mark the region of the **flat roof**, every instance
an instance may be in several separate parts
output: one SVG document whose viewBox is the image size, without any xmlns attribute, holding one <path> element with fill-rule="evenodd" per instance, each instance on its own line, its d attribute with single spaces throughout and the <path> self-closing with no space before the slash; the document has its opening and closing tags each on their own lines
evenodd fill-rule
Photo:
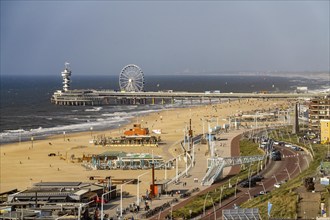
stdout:
<svg viewBox="0 0 330 220">
<path fill-rule="evenodd" d="M 121 157 L 126 156 L 126 153 L 121 151 L 107 151 L 105 152 L 104 152 L 98 155 L 99 156 L 112 156 Z"/>
<path fill-rule="evenodd" d="M 38 182 L 40 183 L 35 183 L 34 186 L 43 187 L 41 186 L 57 187 L 55 186 L 64 187 L 72 187 L 76 186 L 76 187 L 81 185 L 83 183 L 81 182 Z"/>
</svg>

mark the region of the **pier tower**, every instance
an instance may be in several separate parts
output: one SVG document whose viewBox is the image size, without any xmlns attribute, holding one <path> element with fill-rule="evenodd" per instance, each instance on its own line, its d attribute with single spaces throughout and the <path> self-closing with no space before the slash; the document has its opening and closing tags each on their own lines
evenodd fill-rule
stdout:
<svg viewBox="0 0 330 220">
<path fill-rule="evenodd" d="M 65 62 L 65 67 L 64 71 L 61 72 L 61 73 L 63 80 L 63 91 L 68 91 L 70 88 L 70 83 L 71 71 L 69 67 L 69 63 L 67 62 Z"/>
</svg>

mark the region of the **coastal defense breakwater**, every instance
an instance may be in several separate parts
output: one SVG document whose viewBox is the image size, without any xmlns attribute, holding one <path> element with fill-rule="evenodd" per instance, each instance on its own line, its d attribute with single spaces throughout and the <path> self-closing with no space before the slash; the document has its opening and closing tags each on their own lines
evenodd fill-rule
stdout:
<svg viewBox="0 0 330 220">
<path fill-rule="evenodd" d="M 126 105 L 149 104 L 172 104 L 175 102 L 190 103 L 221 102 L 221 99 L 259 98 L 268 99 L 276 99 L 283 98 L 288 99 L 311 98 L 324 96 L 324 93 L 216 93 L 206 92 L 202 93 L 192 92 L 176 92 L 170 91 L 148 92 L 119 92 L 111 90 L 70 90 L 64 91 L 58 90 L 52 95 L 51 100 L 52 103 L 58 105 L 68 105 L 77 106 L 81 105 L 85 106 L 114 105 Z"/>
</svg>

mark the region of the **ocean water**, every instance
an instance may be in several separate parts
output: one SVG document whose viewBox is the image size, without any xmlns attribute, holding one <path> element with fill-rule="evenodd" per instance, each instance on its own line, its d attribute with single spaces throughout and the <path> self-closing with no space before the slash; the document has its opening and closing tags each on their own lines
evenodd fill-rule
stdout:
<svg viewBox="0 0 330 220">
<path fill-rule="evenodd" d="M 60 134 L 81 131 L 98 130 L 113 128 L 117 127 L 130 121 L 133 117 L 151 112 L 159 111 L 165 108 L 170 108 L 183 107 L 181 102 L 170 105 L 126 105 L 93 107 L 91 106 L 58 106 L 50 103 L 50 98 L 54 91 L 61 89 L 62 85 L 62 81 L 60 74 L 57 76 L 10 76 L 6 75 L 1 76 L 0 123 L 0 143 L 28 140 L 32 137 L 36 139 L 45 137 L 54 134 Z M 157 75 L 145 76 L 145 91 L 171 90 L 178 91 L 200 92 L 216 90 L 223 92 L 244 92 L 273 91 L 284 92 L 293 91 L 298 86 L 308 86 L 310 90 L 324 88 L 328 84 L 321 80 L 316 80 L 297 77 L 253 76 L 229 74 L 227 75 Z M 71 89 L 119 89 L 118 76 L 72 76 Z M 184 106 L 188 106 L 187 102 Z"/>
</svg>

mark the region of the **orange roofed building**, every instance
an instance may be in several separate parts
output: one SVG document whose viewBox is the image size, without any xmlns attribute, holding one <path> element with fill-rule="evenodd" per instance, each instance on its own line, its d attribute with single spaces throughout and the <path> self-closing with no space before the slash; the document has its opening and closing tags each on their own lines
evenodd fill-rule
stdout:
<svg viewBox="0 0 330 220">
<path fill-rule="evenodd" d="M 134 136 L 145 135 L 149 135 L 149 131 L 148 128 L 141 128 L 141 124 L 134 124 L 132 129 L 130 129 L 124 132 L 124 135 L 129 136 Z"/>
</svg>

